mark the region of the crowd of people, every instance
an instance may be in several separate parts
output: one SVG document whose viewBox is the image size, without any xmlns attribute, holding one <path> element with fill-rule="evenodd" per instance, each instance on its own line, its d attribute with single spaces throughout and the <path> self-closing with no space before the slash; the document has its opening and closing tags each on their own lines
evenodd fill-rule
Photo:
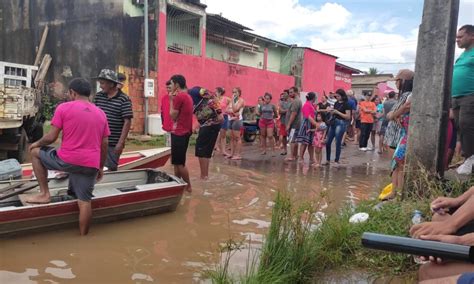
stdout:
<svg viewBox="0 0 474 284">
<path fill-rule="evenodd" d="M 361 151 L 371 151 L 377 149 L 380 154 L 387 151 L 392 155 L 391 168 L 392 183 L 394 189 L 388 199 L 395 197 L 403 182 L 403 172 L 408 136 L 413 85 L 416 73 L 404 68 L 395 77 L 399 93 L 391 92 L 382 98 L 367 91 L 362 97 L 356 98 L 352 90 L 339 89 L 332 93 L 320 95 L 314 92 L 307 93 L 303 105 L 298 88 L 294 86 L 281 92 L 278 103 L 272 103 L 273 95 L 267 92 L 260 98 L 256 110 L 260 132 L 260 143 L 261 155 L 275 155 L 276 147 L 280 147 L 286 162 L 304 161 L 306 150 L 309 156 L 309 163 L 317 167 L 340 163 L 342 147 L 353 140 Z M 47 169 L 69 172 L 69 187 L 78 198 L 80 227 L 81 234 L 87 234 L 91 217 L 91 199 L 95 181 L 101 179 L 105 165 L 110 170 L 117 170 L 118 160 L 123 150 L 133 115 L 130 99 L 121 90 L 122 81 L 114 70 L 103 69 L 98 76 L 101 91 L 90 101 L 91 84 L 82 78 L 73 79 L 68 86 L 70 101 L 59 105 L 54 114 L 51 124 L 51 131 L 41 139 L 30 146 L 34 173 L 40 186 L 40 193 L 29 198 L 26 203 L 50 203 L 47 177 Z M 210 159 L 215 151 L 232 160 L 242 160 L 242 147 L 243 113 L 245 104 L 240 87 L 232 88 L 232 96 L 226 96 L 224 88 L 219 87 L 213 92 L 200 87 L 187 88 L 186 79 L 181 75 L 174 75 L 166 82 L 167 94 L 161 98 L 162 128 L 170 134 L 171 160 L 176 175 L 187 182 L 186 190 L 190 192 L 192 188 L 186 162 L 187 149 L 193 131 L 198 133 L 195 150 L 195 155 L 199 161 L 202 179 L 208 179 Z M 457 147 L 466 160 L 456 169 L 459 174 L 472 174 L 474 155 L 474 26 L 467 25 L 460 28 L 457 35 L 457 45 L 464 50 L 454 66 L 450 119 L 448 125 L 445 161 L 447 167 Z M 474 186 L 458 198 L 438 198 L 432 202 L 432 209 L 436 212 L 432 221 L 413 226 L 410 232 L 415 237 L 461 244 L 474 245 Z M 451 263 L 441 266 L 435 263 L 422 265 L 420 272 L 420 280 L 444 277 L 474 270 L 473 264 Z M 48 146 L 56 140 L 62 131 L 62 142 L 58 150 Z M 230 153 L 227 147 L 227 134 L 230 134 Z M 335 145 L 335 157 L 331 160 L 333 141 Z M 326 153 L 324 163 L 322 154 L 325 148 Z M 193 126 L 194 116 L 198 123 Z M 377 134 L 379 142 L 377 147 L 376 142 Z"/>
</svg>

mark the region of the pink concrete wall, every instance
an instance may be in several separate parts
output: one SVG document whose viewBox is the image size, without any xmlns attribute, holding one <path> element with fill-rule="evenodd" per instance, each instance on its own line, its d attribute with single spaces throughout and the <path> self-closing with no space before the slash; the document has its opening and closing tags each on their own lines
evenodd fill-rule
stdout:
<svg viewBox="0 0 474 284">
<path fill-rule="evenodd" d="M 304 54 L 303 64 L 302 85 L 302 91 L 308 92 L 313 91 L 318 92 L 321 96 L 325 91 L 327 95 L 329 91 L 334 91 L 334 80 L 335 66 L 336 58 L 310 49 L 305 49 Z"/>
<path fill-rule="evenodd" d="M 166 52 L 164 59 L 165 65 L 158 76 L 160 83 L 158 87 L 160 95 L 165 88 L 164 84 L 173 74 L 182 74 L 186 78 L 188 87 L 199 86 L 207 88 L 214 91 L 215 88 L 220 86 L 225 88 L 226 95 L 230 96 L 232 87 L 240 87 L 242 91 L 242 95 L 246 102 L 246 105 L 256 105 L 258 96 L 263 96 L 265 92 L 270 92 L 276 99 L 282 91 L 294 85 L 294 77 L 292 76 L 239 65 L 226 63 L 212 59 L 195 56 Z"/>
<path fill-rule="evenodd" d="M 340 89 L 340 88 L 346 91 L 350 89 L 351 89 L 352 79 L 352 73 L 347 71 L 339 70 L 336 69 L 334 76 L 334 90 Z"/>
</svg>

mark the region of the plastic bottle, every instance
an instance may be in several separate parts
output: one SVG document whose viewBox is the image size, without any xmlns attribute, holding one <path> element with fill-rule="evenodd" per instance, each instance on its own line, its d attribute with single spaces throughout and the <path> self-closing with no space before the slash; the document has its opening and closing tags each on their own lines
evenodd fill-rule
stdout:
<svg viewBox="0 0 474 284">
<path fill-rule="evenodd" d="M 414 210 L 412 218 L 412 224 L 414 225 L 419 224 L 423 222 L 423 216 L 421 212 L 422 211 L 416 210 Z"/>
<path fill-rule="evenodd" d="M 419 224 L 423 222 L 423 217 L 422 212 L 418 210 L 414 210 L 412 218 L 412 220 L 411 220 L 413 225 Z M 413 258 L 415 263 L 418 264 L 423 264 L 428 262 L 429 261 L 424 261 L 419 257 L 421 256 L 415 256 L 414 254 Z"/>
</svg>

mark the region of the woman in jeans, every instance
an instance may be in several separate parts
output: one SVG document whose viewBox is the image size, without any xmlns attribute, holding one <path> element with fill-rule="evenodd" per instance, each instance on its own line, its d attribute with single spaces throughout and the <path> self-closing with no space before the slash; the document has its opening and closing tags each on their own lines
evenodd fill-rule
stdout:
<svg viewBox="0 0 474 284">
<path fill-rule="evenodd" d="M 333 108 L 328 112 L 332 115 L 328 120 L 328 128 L 326 148 L 326 161 L 323 165 L 330 165 L 331 149 L 331 145 L 335 137 L 336 143 L 336 151 L 335 162 L 338 166 L 340 157 L 342 143 L 342 139 L 346 130 L 346 120 L 350 119 L 351 115 L 351 108 L 348 102 L 348 97 L 343 89 L 338 89 L 335 94 L 335 99 L 337 100 Z"/>
</svg>

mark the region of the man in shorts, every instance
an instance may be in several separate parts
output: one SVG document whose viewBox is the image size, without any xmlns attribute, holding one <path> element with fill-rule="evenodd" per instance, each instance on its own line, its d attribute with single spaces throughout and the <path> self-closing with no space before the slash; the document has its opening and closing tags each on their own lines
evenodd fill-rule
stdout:
<svg viewBox="0 0 474 284">
<path fill-rule="evenodd" d="M 189 139 L 192 133 L 193 101 L 186 91 L 186 81 L 183 75 L 173 75 L 170 80 L 171 86 L 171 91 L 169 96 L 170 108 L 170 116 L 174 123 L 171 133 L 171 162 L 174 167 L 174 172 L 176 176 L 182 178 L 187 184 L 186 191 L 191 192 L 192 190 L 188 170 L 185 164 L 186 162 L 186 154 L 189 142 Z"/>
<path fill-rule="evenodd" d="M 196 138 L 195 155 L 199 161 L 201 173 L 201 179 L 205 180 L 208 179 L 209 164 L 221 127 L 221 125 L 224 120 L 219 101 L 215 96 L 210 94 L 206 89 L 199 87 L 193 87 L 188 92 L 195 102 L 193 112 L 195 115 L 200 126 L 197 139 Z"/>
<path fill-rule="evenodd" d="M 72 101 L 58 105 L 52 118 L 50 131 L 43 137 L 29 147 L 31 154 L 33 170 L 40 187 L 40 193 L 32 196 L 24 201 L 33 204 L 42 204 L 50 202 L 50 195 L 48 186 L 47 169 L 67 172 L 69 179 L 69 190 L 77 197 L 79 210 L 79 227 L 81 235 L 87 235 L 92 214 L 91 200 L 95 182 L 100 180 L 103 175 L 103 169 L 107 155 L 108 139 L 110 133 L 106 116 L 104 112 L 89 101 L 91 86 L 87 81 L 81 78 L 76 78 L 69 83 L 69 95 Z M 62 138 L 61 145 L 58 150 L 46 146 L 55 142 L 62 131 Z"/>
<path fill-rule="evenodd" d="M 296 141 L 296 134 L 300 127 L 302 119 L 302 103 L 299 96 L 299 92 L 298 88 L 294 86 L 289 89 L 289 96 L 292 100 L 291 105 L 286 115 L 287 122 L 286 125 L 286 130 L 288 134 L 288 141 L 290 144 L 291 156 L 285 159 L 287 161 L 294 161 L 297 159 L 298 151 L 298 145 Z"/>
</svg>

